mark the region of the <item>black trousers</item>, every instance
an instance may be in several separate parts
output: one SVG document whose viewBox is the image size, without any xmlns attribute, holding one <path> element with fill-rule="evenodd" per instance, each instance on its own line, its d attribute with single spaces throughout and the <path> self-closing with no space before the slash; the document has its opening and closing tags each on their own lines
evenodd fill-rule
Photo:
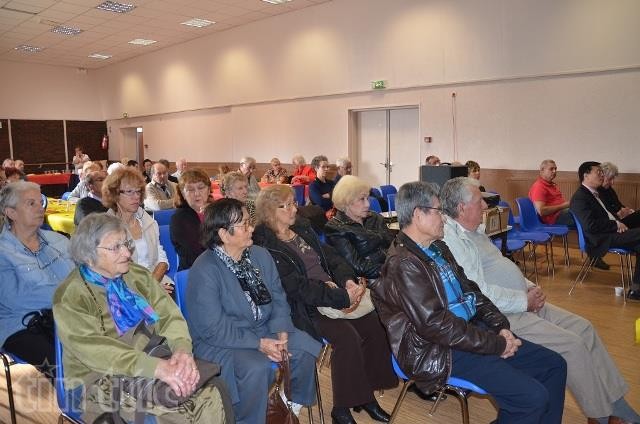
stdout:
<svg viewBox="0 0 640 424">
<path fill-rule="evenodd" d="M 622 233 L 616 233 L 612 236 L 610 246 L 612 248 L 624 248 L 630 250 L 636 254 L 636 262 L 632 280 L 633 289 L 637 290 L 640 289 L 640 262 L 637 260 L 640 259 L 640 228 L 631 228 Z"/>
<path fill-rule="evenodd" d="M 622 219 L 621 221 L 630 229 L 635 228 L 639 228 L 640 226 L 640 210 L 638 210 Z"/>
<path fill-rule="evenodd" d="M 26 329 L 17 332 L 7 338 L 3 346 L 4 350 L 33 365 L 48 378 L 52 380 L 55 378 L 55 349 L 52 335 L 45 334 L 41 332 L 34 332 Z"/>
<path fill-rule="evenodd" d="M 391 354 L 385 331 L 380 322 L 378 316 L 375 311 L 357 319 L 331 319 L 319 314 L 316 320 L 321 334 L 332 345 L 331 370 L 332 376 L 333 406 L 339 408 L 358 406 L 375 400 L 373 390 L 389 389 L 397 386 L 398 380 L 391 365 Z"/>
</svg>

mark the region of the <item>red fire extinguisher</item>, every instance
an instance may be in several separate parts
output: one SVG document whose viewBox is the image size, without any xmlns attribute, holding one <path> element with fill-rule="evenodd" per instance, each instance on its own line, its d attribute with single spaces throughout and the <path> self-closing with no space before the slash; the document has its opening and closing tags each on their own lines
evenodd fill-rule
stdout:
<svg viewBox="0 0 640 424">
<path fill-rule="evenodd" d="M 109 138 L 107 134 L 105 134 L 102 139 L 101 148 L 104 150 L 108 150 L 109 144 Z"/>
</svg>

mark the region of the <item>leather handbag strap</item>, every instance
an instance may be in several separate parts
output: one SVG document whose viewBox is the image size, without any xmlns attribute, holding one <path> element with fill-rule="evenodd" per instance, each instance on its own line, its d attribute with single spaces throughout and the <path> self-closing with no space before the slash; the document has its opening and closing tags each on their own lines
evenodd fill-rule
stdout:
<svg viewBox="0 0 640 424">
<path fill-rule="evenodd" d="M 291 399 L 291 384 L 290 365 L 288 352 L 282 349 L 281 354 L 282 359 L 280 363 L 280 368 L 282 375 L 282 385 L 285 395 L 287 399 Z"/>
</svg>

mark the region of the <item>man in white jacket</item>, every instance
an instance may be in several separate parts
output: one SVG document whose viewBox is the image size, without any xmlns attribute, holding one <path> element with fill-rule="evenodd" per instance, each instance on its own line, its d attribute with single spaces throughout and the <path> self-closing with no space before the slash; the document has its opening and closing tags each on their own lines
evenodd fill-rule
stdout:
<svg viewBox="0 0 640 424">
<path fill-rule="evenodd" d="M 445 225 L 444 239 L 459 264 L 463 267 L 468 278 L 476 282 L 482 291 L 509 319 L 512 332 L 520 337 L 554 350 L 565 358 L 568 366 L 567 384 L 587 418 L 589 424 L 614 424 L 640 422 L 640 416 L 629 406 L 624 397 L 628 387 L 591 323 L 584 318 L 546 302 L 542 290 L 526 278 L 512 261 L 502 256 L 499 250 L 486 235 L 482 223 L 482 212 L 487 206 L 482 197 L 478 181 L 464 177 L 450 179 L 445 183 L 440 194 L 443 208 L 447 218 Z"/>
</svg>

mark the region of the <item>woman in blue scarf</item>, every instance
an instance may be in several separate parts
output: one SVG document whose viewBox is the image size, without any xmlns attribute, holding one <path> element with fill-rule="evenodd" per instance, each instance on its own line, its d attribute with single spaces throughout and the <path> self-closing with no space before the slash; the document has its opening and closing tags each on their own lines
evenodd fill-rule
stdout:
<svg viewBox="0 0 640 424">
<path fill-rule="evenodd" d="M 82 392 L 84 399 L 83 418 L 85 422 L 92 422 L 111 407 L 111 375 L 153 378 L 166 382 L 179 396 L 190 396 L 189 400 L 176 408 L 152 407 L 145 411 L 160 423 L 224 423 L 224 412 L 219 391 L 208 385 L 195 392 L 199 374 L 192 353 L 192 345 L 187 326 L 178 308 L 168 295 L 145 268 L 131 262 L 133 243 L 128 237 L 124 224 L 116 217 L 100 213 L 88 215 L 81 223 L 71 240 L 71 253 L 78 266 L 56 290 L 53 301 L 53 307 L 58 335 L 64 347 L 63 361 L 65 373 L 66 389 Z M 159 359 L 142 352 L 146 341 L 136 337 L 134 331 L 142 321 L 157 334 L 165 338 L 172 352 L 170 359 Z M 136 402 L 123 395 L 120 410 L 121 417 L 128 421 L 132 421 Z"/>
</svg>

